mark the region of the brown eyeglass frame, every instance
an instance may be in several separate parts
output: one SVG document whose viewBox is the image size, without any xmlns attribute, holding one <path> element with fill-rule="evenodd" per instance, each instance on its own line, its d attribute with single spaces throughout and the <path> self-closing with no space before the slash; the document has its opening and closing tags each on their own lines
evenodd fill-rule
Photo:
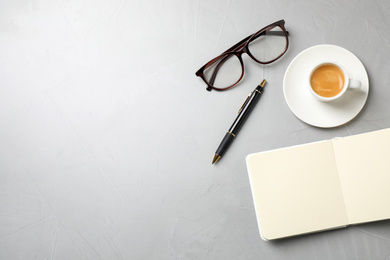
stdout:
<svg viewBox="0 0 390 260">
<path fill-rule="evenodd" d="M 269 64 L 277 60 L 284 55 L 287 50 L 289 45 L 288 34 L 284 26 L 285 22 L 284 20 L 280 20 L 263 28 L 257 32 L 245 38 L 215 58 L 211 60 L 203 66 L 196 72 L 196 76 L 201 77 L 203 81 L 207 84 L 207 90 L 210 91 L 213 89 L 218 91 L 222 91 L 227 90 L 234 87 L 240 82 L 244 75 L 244 64 L 241 56 L 244 53 L 248 54 L 255 62 L 262 64 Z M 284 36 L 286 39 L 286 46 L 283 52 L 279 56 L 272 60 L 264 62 L 257 60 L 250 52 L 248 46 L 250 42 L 256 39 L 260 36 L 267 33 L 279 33 L 278 35 Z M 219 69 L 228 58 L 233 55 L 237 56 L 240 62 L 242 68 L 242 72 L 240 78 L 233 84 L 227 87 L 223 88 L 217 88 L 212 85 L 213 84 Z M 216 62 L 220 62 L 214 66 L 216 67 L 213 73 L 210 78 L 209 83 L 206 79 L 204 75 L 204 70 L 211 66 L 215 64 Z M 271 32 L 269 31 L 276 27 L 280 27 L 282 30 L 282 32 Z"/>
</svg>

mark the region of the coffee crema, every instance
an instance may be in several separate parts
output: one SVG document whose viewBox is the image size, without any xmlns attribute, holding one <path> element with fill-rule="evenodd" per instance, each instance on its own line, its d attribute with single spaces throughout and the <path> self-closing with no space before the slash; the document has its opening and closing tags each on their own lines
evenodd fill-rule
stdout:
<svg viewBox="0 0 390 260">
<path fill-rule="evenodd" d="M 326 64 L 317 68 L 312 72 L 310 80 L 310 84 L 314 92 L 320 96 L 325 97 L 333 97 L 339 94 L 343 89 L 345 82 L 344 74 L 340 68 L 332 64 Z"/>
</svg>

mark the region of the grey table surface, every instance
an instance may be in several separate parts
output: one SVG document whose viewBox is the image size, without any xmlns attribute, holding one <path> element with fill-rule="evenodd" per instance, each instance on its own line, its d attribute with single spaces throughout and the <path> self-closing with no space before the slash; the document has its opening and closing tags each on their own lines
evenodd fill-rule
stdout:
<svg viewBox="0 0 390 260">
<path fill-rule="evenodd" d="M 382 221 L 271 242 L 260 240 L 245 162 L 246 154 L 372 131 L 390 127 L 390 2 L 357 0 L 322 1 L 296 0 L 192 1 L 172 0 L 162 1 L 100 0 L 12 1 L 2 0 L 0 6 L 0 259 L 390 259 L 390 221 Z M 300 121 L 290 110 L 283 96 L 283 76 L 291 60 L 303 50 L 319 44 L 333 44 L 347 49 L 356 55 L 365 66 L 370 80 L 370 91 L 366 105 L 356 118 L 344 125 L 329 129 L 317 128 Z M 206 62 L 248 35 L 279 19 L 285 19 L 291 45 L 285 56 L 273 65 L 262 66 L 245 57 L 246 72 L 244 81 L 234 89 L 224 92 L 206 92 L 204 83 L 193 73 Z M 246 96 L 264 77 L 269 81 L 266 91 L 230 149 L 218 164 L 210 165 L 214 152 Z"/>
</svg>

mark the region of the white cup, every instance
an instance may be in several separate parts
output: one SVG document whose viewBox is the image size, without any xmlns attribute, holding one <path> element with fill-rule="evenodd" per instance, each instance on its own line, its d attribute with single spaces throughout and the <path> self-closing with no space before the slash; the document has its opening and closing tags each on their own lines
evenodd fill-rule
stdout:
<svg viewBox="0 0 390 260">
<path fill-rule="evenodd" d="M 308 79 L 308 86 L 310 91 L 315 98 L 319 100 L 324 102 L 328 102 L 336 100 L 343 96 L 346 93 L 347 89 L 360 89 L 361 85 L 360 81 L 354 79 L 350 79 L 344 67 L 337 63 L 332 61 L 328 61 L 326 62 L 322 62 L 313 67 L 309 74 Z"/>
</svg>

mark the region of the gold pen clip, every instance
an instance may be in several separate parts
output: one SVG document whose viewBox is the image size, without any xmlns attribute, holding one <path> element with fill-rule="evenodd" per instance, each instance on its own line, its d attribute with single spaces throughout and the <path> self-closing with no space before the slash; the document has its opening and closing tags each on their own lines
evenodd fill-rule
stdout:
<svg viewBox="0 0 390 260">
<path fill-rule="evenodd" d="M 239 115 L 240 113 L 245 105 L 246 105 L 249 99 L 252 94 L 252 92 L 250 92 L 246 99 L 240 108 L 238 112 Z"/>
<path fill-rule="evenodd" d="M 244 107 L 247 103 L 249 99 L 253 92 L 250 92 L 248 96 L 240 108 L 238 112 L 239 115 L 240 113 Z M 264 88 L 265 84 L 266 84 L 266 80 L 264 78 L 261 83 L 258 85 L 262 88 Z M 256 91 L 260 94 L 262 93 L 256 88 L 255 91 Z"/>
</svg>

